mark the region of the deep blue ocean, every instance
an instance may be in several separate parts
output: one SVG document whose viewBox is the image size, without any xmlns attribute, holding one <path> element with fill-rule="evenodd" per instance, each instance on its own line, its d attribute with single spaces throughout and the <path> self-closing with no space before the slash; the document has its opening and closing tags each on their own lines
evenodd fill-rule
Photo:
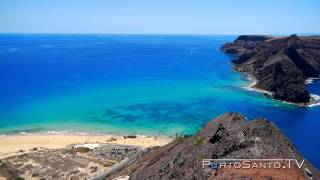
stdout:
<svg viewBox="0 0 320 180">
<path fill-rule="evenodd" d="M 244 89 L 249 83 L 242 74 L 234 71 L 231 62 L 231 58 L 219 50 L 223 43 L 233 41 L 237 36 L 147 35 L 92 35 L 36 34 L 0 34 L 0 134 L 27 133 L 39 132 L 104 133 L 159 135 L 173 136 L 176 132 L 183 132 L 189 134 L 196 132 L 206 122 L 225 112 L 234 111 L 243 113 L 250 119 L 258 117 L 265 117 L 274 122 L 291 140 L 302 154 L 319 168 L 320 164 L 320 117 L 320 106 L 305 108 L 298 107 L 266 98 L 262 94 Z M 315 94 L 320 94 L 320 83 L 316 82 L 309 85 L 309 90 Z"/>
</svg>

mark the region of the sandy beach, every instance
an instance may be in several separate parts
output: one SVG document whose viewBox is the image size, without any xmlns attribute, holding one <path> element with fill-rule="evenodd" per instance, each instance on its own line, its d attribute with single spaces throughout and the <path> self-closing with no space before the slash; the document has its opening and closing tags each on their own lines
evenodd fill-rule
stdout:
<svg viewBox="0 0 320 180">
<path fill-rule="evenodd" d="M 50 149 L 63 148 L 71 144 L 88 143 L 112 143 L 119 144 L 132 145 L 139 146 L 145 148 L 155 146 L 162 146 L 170 142 L 171 139 L 164 137 L 157 137 L 157 138 L 149 136 L 138 136 L 135 138 L 126 138 L 125 140 L 124 136 L 115 135 L 117 136 L 109 135 L 84 135 L 62 134 L 33 134 L 29 135 L 12 135 L 4 136 L 0 137 L 0 159 L 6 157 L 19 154 L 25 153 L 30 151 L 34 148 L 46 148 Z"/>
</svg>

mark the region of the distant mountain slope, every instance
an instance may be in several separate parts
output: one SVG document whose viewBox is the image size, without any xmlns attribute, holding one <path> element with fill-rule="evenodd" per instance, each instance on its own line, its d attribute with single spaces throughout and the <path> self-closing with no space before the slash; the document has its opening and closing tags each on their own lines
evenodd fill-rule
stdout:
<svg viewBox="0 0 320 180">
<path fill-rule="evenodd" d="M 133 164 L 113 176 L 126 175 L 130 175 L 132 179 L 144 180 L 147 179 L 182 179 L 186 180 L 191 179 L 277 179 L 320 179 L 320 173 L 310 163 L 306 162 L 301 170 L 296 167 L 289 169 L 250 169 L 220 168 L 215 172 L 202 167 L 202 159 L 213 158 L 247 158 L 251 159 L 256 158 L 290 158 L 302 160 L 303 158 L 289 141 L 274 124 L 264 119 L 259 119 L 251 121 L 246 121 L 243 115 L 236 113 L 227 113 L 210 122 L 200 131 L 194 136 L 187 138 L 180 137 L 168 145 L 151 150 L 141 157 Z"/>
<path fill-rule="evenodd" d="M 305 83 L 307 78 L 315 77 L 319 77 L 320 73 L 320 37 L 315 36 L 301 37 L 294 35 L 287 37 L 280 37 L 241 35 L 232 43 L 227 43 L 223 45 L 221 49 L 228 54 L 232 54 L 238 56 L 233 61 L 237 70 L 247 73 L 253 78 L 257 80 L 255 87 L 269 91 L 272 93 L 274 98 L 277 99 L 294 103 L 307 104 L 313 103 L 313 100 L 306 88 Z"/>
</svg>

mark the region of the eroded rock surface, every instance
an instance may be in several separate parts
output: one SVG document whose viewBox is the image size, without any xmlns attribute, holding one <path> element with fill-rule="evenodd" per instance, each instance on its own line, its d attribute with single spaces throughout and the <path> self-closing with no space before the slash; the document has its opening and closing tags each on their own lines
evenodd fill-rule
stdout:
<svg viewBox="0 0 320 180">
<path fill-rule="evenodd" d="M 237 113 L 227 113 L 210 122 L 200 131 L 196 135 L 187 138 L 179 137 L 171 143 L 165 146 L 153 149 L 143 155 L 133 164 L 113 176 L 130 175 L 132 179 L 137 179 L 141 180 L 148 179 L 280 179 L 315 179 L 320 179 L 319 173 L 310 163 L 306 161 L 301 169 L 296 167 L 289 169 L 254 169 L 250 170 L 244 169 L 219 169 L 214 172 L 206 169 L 202 167 L 202 160 L 208 158 L 212 159 L 219 158 L 258 158 L 292 158 L 301 161 L 303 158 L 289 141 L 274 124 L 264 119 L 258 119 L 251 121 L 246 121 L 245 117 Z"/>
</svg>

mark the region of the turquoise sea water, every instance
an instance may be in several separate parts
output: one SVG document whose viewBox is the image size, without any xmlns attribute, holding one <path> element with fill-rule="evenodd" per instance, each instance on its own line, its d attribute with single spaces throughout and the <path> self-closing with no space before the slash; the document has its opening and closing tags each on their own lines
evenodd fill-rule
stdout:
<svg viewBox="0 0 320 180">
<path fill-rule="evenodd" d="M 243 113 L 250 119 L 258 117 L 266 117 L 276 123 L 306 157 L 320 167 L 320 146 L 318 130 L 320 126 L 319 118 L 320 112 L 319 106 L 308 108 L 302 108 L 272 100 L 256 92 L 244 89 L 249 83 L 243 75 L 232 70 L 231 58 L 222 53 L 219 49 L 223 43 L 233 41 L 236 36 L 194 36 L 164 35 L 91 35 L 1 34 L 0 39 L 0 79 L 1 83 L 0 96 L 0 134 L 43 132 L 67 132 L 137 134 L 173 136 L 176 132 L 183 132 L 189 134 L 196 132 L 206 122 L 225 112 L 234 111 Z M 309 84 L 309 90 L 315 94 L 320 94 L 320 83 Z"/>
</svg>

